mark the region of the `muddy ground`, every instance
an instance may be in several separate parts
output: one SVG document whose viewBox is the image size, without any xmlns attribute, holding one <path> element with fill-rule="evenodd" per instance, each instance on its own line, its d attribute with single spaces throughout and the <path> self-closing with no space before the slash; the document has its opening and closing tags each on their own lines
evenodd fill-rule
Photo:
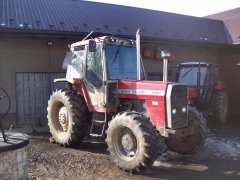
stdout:
<svg viewBox="0 0 240 180">
<path fill-rule="evenodd" d="M 65 148 L 58 145 L 49 143 L 46 134 L 42 135 L 30 135 L 30 143 L 28 147 L 28 171 L 31 179 L 65 179 L 69 180 L 88 179 L 155 179 L 190 179 L 199 180 L 214 179 L 218 180 L 223 179 L 240 179 L 240 125 L 239 121 L 232 121 L 224 126 L 210 125 L 210 130 L 204 146 L 196 153 L 191 155 L 183 155 L 169 151 L 165 151 L 155 162 L 153 167 L 142 173 L 132 174 L 123 171 L 117 168 L 113 162 L 112 163 L 105 144 L 98 144 L 82 143 L 78 146 L 74 148 Z"/>
</svg>

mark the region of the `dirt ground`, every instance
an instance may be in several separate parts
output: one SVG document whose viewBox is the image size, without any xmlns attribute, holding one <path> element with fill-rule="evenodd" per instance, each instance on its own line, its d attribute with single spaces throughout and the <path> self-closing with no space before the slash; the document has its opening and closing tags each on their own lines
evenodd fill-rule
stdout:
<svg viewBox="0 0 240 180">
<path fill-rule="evenodd" d="M 240 121 L 236 120 L 223 126 L 210 125 L 210 130 L 204 146 L 196 153 L 191 155 L 183 155 L 169 151 L 164 152 L 155 162 L 153 167 L 141 173 L 133 174 L 123 171 L 116 167 L 114 163 L 111 161 L 105 144 L 101 144 L 81 143 L 78 147 L 72 148 L 67 148 L 54 144 L 49 143 L 46 135 L 30 135 L 30 143 L 28 147 L 28 167 L 29 177 L 32 179 L 57 179 L 61 180 L 96 179 L 127 179 L 131 180 L 140 179 L 192 179 L 199 180 L 214 179 L 218 180 L 225 179 L 240 179 Z"/>
</svg>

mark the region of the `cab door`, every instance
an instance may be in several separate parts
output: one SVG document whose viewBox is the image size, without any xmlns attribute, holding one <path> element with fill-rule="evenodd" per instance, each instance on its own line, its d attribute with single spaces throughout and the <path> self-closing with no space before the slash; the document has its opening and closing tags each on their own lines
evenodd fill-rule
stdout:
<svg viewBox="0 0 240 180">
<path fill-rule="evenodd" d="M 117 99 L 116 101 L 117 96 L 116 92 L 117 86 L 117 81 L 107 81 L 104 74 L 105 70 L 105 63 L 104 56 L 102 52 L 102 48 L 101 44 L 97 44 L 96 47 L 96 51 L 93 52 L 87 51 L 86 60 L 86 66 L 85 81 L 86 87 L 89 97 L 89 99 L 94 111 L 101 112 L 113 111 L 114 107 L 115 109 L 117 105 Z"/>
</svg>

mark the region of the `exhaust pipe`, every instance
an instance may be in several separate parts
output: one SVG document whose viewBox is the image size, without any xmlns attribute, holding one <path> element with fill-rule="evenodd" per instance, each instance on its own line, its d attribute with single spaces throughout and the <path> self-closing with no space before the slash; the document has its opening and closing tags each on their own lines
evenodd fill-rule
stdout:
<svg viewBox="0 0 240 180">
<path fill-rule="evenodd" d="M 169 51 L 163 51 L 161 52 L 161 56 L 163 59 L 163 82 L 167 82 L 168 78 L 168 62 L 170 59 L 171 54 L 170 53 Z"/>
<path fill-rule="evenodd" d="M 136 34 L 136 44 L 137 58 L 137 80 L 141 80 L 141 59 L 140 44 L 140 30 L 139 28 Z"/>
</svg>

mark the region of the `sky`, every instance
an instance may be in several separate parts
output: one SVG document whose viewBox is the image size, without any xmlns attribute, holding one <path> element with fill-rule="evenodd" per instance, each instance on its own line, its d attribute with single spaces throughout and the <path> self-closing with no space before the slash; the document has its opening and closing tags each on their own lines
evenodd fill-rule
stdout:
<svg viewBox="0 0 240 180">
<path fill-rule="evenodd" d="M 240 7 L 240 0 L 87 0 L 90 1 L 100 2 L 104 3 L 115 4 L 130 6 L 143 8 L 156 10 L 181 14 L 199 17 L 203 17 L 209 15 Z"/>
</svg>

